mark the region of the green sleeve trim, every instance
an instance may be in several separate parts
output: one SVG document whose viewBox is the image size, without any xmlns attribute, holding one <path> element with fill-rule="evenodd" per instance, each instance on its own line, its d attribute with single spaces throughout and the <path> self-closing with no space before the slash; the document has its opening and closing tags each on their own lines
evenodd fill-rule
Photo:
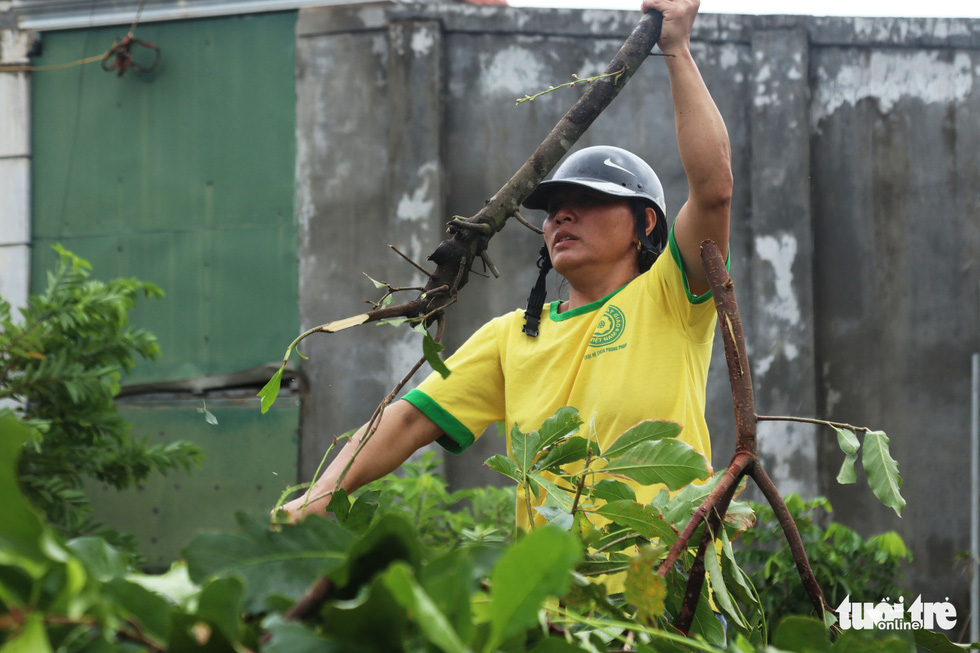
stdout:
<svg viewBox="0 0 980 653">
<path fill-rule="evenodd" d="M 686 295 L 689 302 L 693 304 L 701 304 L 712 299 L 712 292 L 710 289 L 703 294 L 699 295 L 695 295 L 691 292 L 688 279 L 684 270 L 683 261 L 677 244 L 675 239 L 673 227 L 671 227 L 668 239 L 668 244 L 671 255 L 676 264 L 680 270 Z M 726 256 L 726 270 L 730 271 L 730 245 L 729 250 Z"/>
<path fill-rule="evenodd" d="M 438 438 L 437 442 L 444 448 L 452 453 L 457 454 L 461 453 L 475 442 L 475 437 L 466 427 L 434 400 L 418 389 L 413 389 L 402 398 L 418 409 L 443 430 L 444 434 Z"/>
</svg>

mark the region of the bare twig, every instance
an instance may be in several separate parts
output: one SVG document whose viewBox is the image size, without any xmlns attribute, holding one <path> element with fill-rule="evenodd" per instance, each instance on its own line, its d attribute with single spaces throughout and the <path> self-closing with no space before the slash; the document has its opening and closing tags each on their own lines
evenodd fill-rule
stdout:
<svg viewBox="0 0 980 653">
<path fill-rule="evenodd" d="M 577 74 L 571 74 L 572 81 L 561 84 L 557 86 L 550 86 L 547 90 L 539 92 L 533 95 L 526 95 L 522 98 L 516 99 L 516 104 L 519 105 L 525 102 L 532 101 L 542 96 L 562 88 L 568 87 L 573 88 L 577 84 L 590 84 L 601 79 L 610 78 L 615 82 L 624 71 L 622 68 L 621 70 L 609 72 L 586 78 L 579 78 Z"/>
<path fill-rule="evenodd" d="M 389 248 L 390 248 L 397 254 L 421 272 L 428 278 L 432 278 L 432 273 L 427 270 L 393 245 L 389 244 Z"/>
<path fill-rule="evenodd" d="M 368 428 L 342 470 L 335 483 L 332 492 L 336 492 L 340 488 L 356 458 L 377 431 L 385 408 L 393 401 L 395 397 L 426 361 L 423 355 L 413 366 L 410 370 L 396 385 L 392 390 L 381 402 L 375 410 L 368 424 Z M 444 319 L 440 316 L 438 330 L 434 340 L 439 343 L 444 333 L 445 325 Z"/>
<path fill-rule="evenodd" d="M 499 278 L 500 275 L 495 266 L 486 249 L 480 252 L 480 255 L 486 267 L 492 274 L 495 278 Z"/>
<path fill-rule="evenodd" d="M 521 215 L 519 211 L 515 210 L 512 217 L 518 221 L 518 222 L 534 232 L 540 235 L 544 233 L 542 229 L 536 226 L 531 223 Z"/>
<path fill-rule="evenodd" d="M 783 416 L 762 416 L 756 415 L 755 418 L 758 421 L 782 421 L 806 423 L 827 426 L 833 428 L 846 429 L 857 433 L 870 431 L 870 428 L 850 425 L 850 424 L 810 418 Z"/>
</svg>

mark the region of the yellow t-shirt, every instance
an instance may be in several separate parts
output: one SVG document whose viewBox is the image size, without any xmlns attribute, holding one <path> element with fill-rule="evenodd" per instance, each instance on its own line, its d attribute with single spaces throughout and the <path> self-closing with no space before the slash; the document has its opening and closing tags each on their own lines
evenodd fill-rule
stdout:
<svg viewBox="0 0 980 653">
<path fill-rule="evenodd" d="M 511 451 L 509 433 L 515 422 L 524 433 L 537 428 L 563 406 L 577 407 L 586 427 L 594 417 L 599 446 L 603 451 L 626 430 L 644 419 L 669 419 L 684 425 L 679 438 L 710 459 L 710 442 L 704 417 L 706 381 L 717 314 L 710 293 L 693 297 L 683 273 L 680 254 L 671 231 L 667 253 L 659 257 L 651 269 L 618 290 L 593 303 L 558 314 L 558 301 L 544 307 L 538 338 L 523 334 L 524 312 L 520 309 L 489 321 L 445 362 L 452 373 L 446 380 L 435 372 L 404 397 L 442 428 L 445 434 L 439 442 L 457 454 L 474 442 L 492 422 L 504 421 L 508 435 L 507 450 Z M 661 487 L 632 484 L 641 505 L 649 502 Z M 517 510 L 518 526 L 528 528 L 527 511 Z"/>
</svg>

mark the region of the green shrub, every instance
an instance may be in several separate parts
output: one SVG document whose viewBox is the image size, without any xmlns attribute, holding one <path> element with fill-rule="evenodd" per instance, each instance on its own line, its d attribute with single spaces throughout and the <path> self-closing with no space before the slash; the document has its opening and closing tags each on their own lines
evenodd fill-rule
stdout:
<svg viewBox="0 0 980 653">
<path fill-rule="evenodd" d="M 420 539 L 432 553 L 448 551 L 465 542 L 502 543 L 511 541 L 515 534 L 515 486 L 503 488 L 488 486 L 449 492 L 446 476 L 438 471 L 439 461 L 433 452 L 425 452 L 419 461 L 406 463 L 398 472 L 373 482 L 357 493 L 358 497 L 377 493 L 380 512 L 400 512 L 409 517 L 418 533 Z"/>
<path fill-rule="evenodd" d="M 892 531 L 865 538 L 842 524 L 833 522 L 821 527 L 821 513 L 832 514 L 832 506 L 826 498 L 820 497 L 805 501 L 796 494 L 786 496 L 785 501 L 800 533 L 806 553 L 817 580 L 829 605 L 836 608 L 848 594 L 853 602 L 878 602 L 887 598 L 897 601 L 902 592 L 897 582 L 902 578 L 902 565 L 913 558 L 899 535 Z M 794 561 L 770 505 L 749 502 L 758 517 L 756 525 L 741 535 L 741 547 L 736 550 L 739 565 L 746 571 L 759 594 L 762 609 L 771 628 L 789 614 L 810 614 L 813 606 L 801 583 Z"/>
<path fill-rule="evenodd" d="M 59 258 L 56 268 L 48 273 L 46 291 L 29 297 L 27 308 L 21 309 L 19 319 L 13 317 L 10 303 L 0 298 L 0 399 L 12 400 L 14 408 L 9 408 L 32 427 L 38 435 L 26 445 L 17 468 L 20 484 L 31 502 L 43 511 L 48 521 L 70 537 L 98 530 L 90 515 L 91 506 L 83 490 L 83 480 L 90 479 L 121 489 L 133 486 L 154 472 L 166 473 L 179 468 L 189 469 L 201 459 L 200 448 L 184 442 L 153 446 L 133 436 L 115 406 L 114 397 L 119 393 L 122 376 L 132 370 L 138 357 L 151 360 L 160 353 L 156 338 L 149 332 L 129 326 L 129 313 L 139 297 L 161 297 L 162 291 L 155 285 L 135 279 L 115 279 L 105 282 L 92 279 L 90 263 L 55 245 Z"/>
</svg>

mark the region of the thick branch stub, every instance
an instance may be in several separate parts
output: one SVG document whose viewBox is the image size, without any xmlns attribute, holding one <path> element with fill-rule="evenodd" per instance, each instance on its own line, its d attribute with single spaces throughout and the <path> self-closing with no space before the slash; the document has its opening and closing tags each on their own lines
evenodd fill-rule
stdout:
<svg viewBox="0 0 980 653">
<path fill-rule="evenodd" d="M 755 457 L 747 452 L 737 452 L 730 463 L 725 473 L 714 489 L 695 511 L 685 528 L 675 541 L 670 551 L 657 571 L 661 576 L 665 577 L 684 549 L 688 547 L 690 540 L 698 526 L 711 514 L 718 510 L 724 503 L 724 510 L 720 512 L 719 518 L 723 518 L 731 496 L 724 502 L 724 496 L 732 494 L 744 475 L 752 468 L 756 461 Z"/>
<path fill-rule="evenodd" d="M 527 219 L 522 216 L 520 212 L 515 210 L 513 216 L 518 222 L 534 232 L 539 235 L 543 235 L 544 231 L 540 228 L 532 224 Z"/>
<path fill-rule="evenodd" d="M 723 340 L 733 397 L 736 427 L 736 452 L 749 452 L 753 457 L 757 456 L 757 446 L 755 408 L 749 361 L 746 349 L 743 329 L 734 292 L 734 285 L 725 266 L 725 260 L 716 244 L 709 239 L 701 243 L 701 257 L 716 306 Z"/>
<path fill-rule="evenodd" d="M 695 614 L 697 605 L 701 597 L 701 592 L 705 578 L 706 569 L 704 560 L 706 555 L 715 555 L 714 547 L 710 546 L 715 540 L 715 535 L 722 526 L 722 520 L 727 511 L 737 489 L 738 481 L 725 490 L 713 508 L 707 520 L 694 563 L 691 568 L 680 611 L 674 625 L 685 634 L 689 634 Z M 737 474 L 739 481 L 745 472 L 744 470 Z M 734 460 L 729 470 L 735 466 Z"/>
</svg>

